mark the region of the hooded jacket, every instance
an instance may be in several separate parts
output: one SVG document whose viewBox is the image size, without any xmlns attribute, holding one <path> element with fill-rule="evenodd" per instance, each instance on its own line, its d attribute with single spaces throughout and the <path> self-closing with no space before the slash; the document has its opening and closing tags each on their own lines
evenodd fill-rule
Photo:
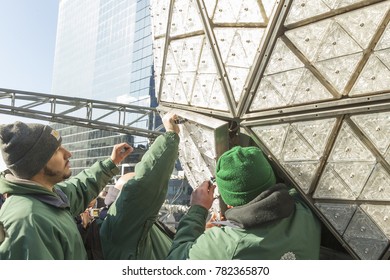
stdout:
<svg viewBox="0 0 390 280">
<path fill-rule="evenodd" d="M 215 226 L 205 231 L 205 227 L 208 211 L 204 207 L 197 205 L 192 206 L 180 222 L 169 254 L 167 259 L 201 259 L 206 260 L 217 259 L 221 260 L 244 259 L 276 260 L 281 259 L 318 259 L 320 247 L 320 223 L 303 201 L 295 189 L 287 190 L 281 183 L 262 193 L 248 204 L 227 210 L 225 214 L 227 221 L 221 223 L 220 227 Z"/>
<path fill-rule="evenodd" d="M 107 215 L 100 228 L 100 237 L 103 254 L 105 259 L 125 260 L 136 259 L 148 260 L 161 259 L 165 259 L 172 243 L 172 239 L 158 226 L 157 220 L 159 211 L 166 197 L 168 188 L 168 183 L 174 167 L 178 154 L 179 136 L 173 132 L 168 132 L 157 137 L 149 149 L 144 155 L 142 159 L 135 167 L 135 176 L 124 185 L 118 197 L 108 210 Z"/>
<path fill-rule="evenodd" d="M 107 159 L 96 163 L 90 168 L 67 180 L 55 185 L 52 192 L 32 181 L 19 179 L 9 174 L 2 173 L 0 177 L 0 193 L 7 193 L 7 198 L 0 210 L 0 260 L 7 259 L 42 259 L 46 260 L 59 259 L 86 259 L 87 257 L 82 240 L 76 225 L 74 217 L 84 211 L 91 200 L 95 197 L 114 175 L 118 174 L 119 170 L 111 160 Z"/>
</svg>

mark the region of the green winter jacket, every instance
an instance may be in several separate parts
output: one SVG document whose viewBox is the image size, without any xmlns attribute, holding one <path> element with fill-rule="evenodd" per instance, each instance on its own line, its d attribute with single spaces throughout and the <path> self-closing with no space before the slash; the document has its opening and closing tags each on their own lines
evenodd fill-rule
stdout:
<svg viewBox="0 0 390 280">
<path fill-rule="evenodd" d="M 145 154 L 140 162 L 135 166 L 135 176 L 124 185 L 117 199 L 109 208 L 107 215 L 100 228 L 100 237 L 103 254 L 105 259 L 123 260 L 138 259 L 165 259 L 172 243 L 172 239 L 167 236 L 156 224 L 159 211 L 167 195 L 168 184 L 178 153 L 179 136 L 173 132 L 166 132 L 165 134 L 158 137 Z"/>
<path fill-rule="evenodd" d="M 5 234 L 3 239 L 0 234 L 0 260 L 7 259 L 42 259 L 46 260 L 59 259 L 87 259 L 87 255 L 79 232 L 76 226 L 74 217 L 78 215 L 86 209 L 91 200 L 97 196 L 102 189 L 114 175 L 118 174 L 119 170 L 111 160 L 107 159 L 96 163 L 90 168 L 73 177 L 54 186 L 53 192 L 28 180 L 22 180 L 14 177 L 10 178 L 3 173 L 0 177 L 0 193 L 7 193 L 8 197 L 0 210 L 0 230 Z"/>
<path fill-rule="evenodd" d="M 196 205 L 192 206 L 180 222 L 169 254 L 168 259 L 200 259 L 207 260 L 216 259 L 220 260 L 245 259 L 273 260 L 282 259 L 318 259 L 320 246 L 320 224 L 311 211 L 300 198 L 297 192 L 292 188 L 289 192 L 286 188 L 285 194 L 275 191 L 264 199 L 257 201 L 261 206 L 255 204 L 235 207 L 226 212 L 227 221 L 220 227 L 213 227 L 205 231 L 205 225 L 208 212 L 204 207 Z M 292 203 L 292 207 L 287 207 L 284 213 L 274 210 Z M 235 213 L 227 213 L 235 209 Z M 278 199 L 284 195 L 285 199 Z"/>
</svg>

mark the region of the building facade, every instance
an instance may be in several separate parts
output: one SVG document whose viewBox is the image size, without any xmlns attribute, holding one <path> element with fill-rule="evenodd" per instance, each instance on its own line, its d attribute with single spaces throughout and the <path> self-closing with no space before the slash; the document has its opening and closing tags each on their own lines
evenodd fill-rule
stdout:
<svg viewBox="0 0 390 280">
<path fill-rule="evenodd" d="M 149 0 L 114 0 L 104 1 L 88 0 L 84 1 L 66 0 L 61 0 L 59 6 L 59 14 L 53 76 L 52 93 L 56 95 L 73 96 L 83 98 L 151 107 L 158 105 L 154 93 L 153 62 L 153 55 L 150 23 Z M 113 145 L 126 141 L 136 148 L 135 154 L 127 160 L 123 166 L 124 171 L 130 171 L 148 146 L 148 139 L 106 131 L 59 124 L 53 124 L 62 134 L 64 144 L 72 153 L 72 163 L 73 173 L 77 174 L 97 160 L 110 156 Z M 154 129 L 157 120 L 147 117 L 140 118 L 137 114 L 129 115 L 125 117 L 129 123 L 138 119 L 134 126 L 146 129 Z"/>
</svg>

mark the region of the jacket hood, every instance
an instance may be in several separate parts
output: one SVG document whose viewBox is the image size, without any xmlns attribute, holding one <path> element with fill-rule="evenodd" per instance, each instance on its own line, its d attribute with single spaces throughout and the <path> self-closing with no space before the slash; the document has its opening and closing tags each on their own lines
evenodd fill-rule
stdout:
<svg viewBox="0 0 390 280">
<path fill-rule="evenodd" d="M 226 219 L 230 222 L 241 228 L 250 228 L 265 224 L 288 217 L 295 211 L 295 201 L 290 195 L 286 185 L 279 183 L 258 195 L 257 197 L 247 204 L 240 206 L 234 207 L 226 211 L 225 214 Z"/>
</svg>

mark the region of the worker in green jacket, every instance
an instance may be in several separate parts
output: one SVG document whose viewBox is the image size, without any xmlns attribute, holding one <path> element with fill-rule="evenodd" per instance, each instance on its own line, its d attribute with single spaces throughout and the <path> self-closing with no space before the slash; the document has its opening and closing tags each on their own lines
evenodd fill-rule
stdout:
<svg viewBox="0 0 390 280">
<path fill-rule="evenodd" d="M 318 259 L 320 247 L 320 223 L 294 189 L 288 189 L 283 183 L 276 184 L 275 176 L 271 166 L 258 147 L 241 147 L 237 146 L 226 152 L 219 158 L 216 168 L 216 183 L 222 199 L 229 208 L 225 213 L 226 220 L 219 223 L 215 226 L 205 230 L 206 221 L 208 210 L 212 205 L 215 186 L 208 181 L 203 182 L 191 195 L 191 206 L 187 214 L 181 219 L 169 254 L 168 259 L 269 259 Z"/>
<path fill-rule="evenodd" d="M 72 154 L 61 145 L 61 138 L 58 132 L 47 125 L 37 124 L 28 124 L 21 122 L 10 124 L 0 126 L 0 142 L 3 159 L 7 166 L 8 170 L 0 174 L 0 193 L 5 195 L 6 199 L 0 210 L 0 260 L 5 259 L 86 259 L 87 257 L 82 240 L 76 226 L 74 217 L 83 212 L 91 200 L 99 194 L 113 176 L 119 173 L 118 164 L 133 151 L 127 142 L 115 145 L 110 158 L 96 163 L 90 168 L 71 178 L 71 173 L 69 159 Z"/>
<path fill-rule="evenodd" d="M 165 114 L 162 120 L 166 131 L 163 135 L 158 136 L 147 152 L 144 155 L 141 161 L 136 165 L 134 174 L 126 174 L 120 178 L 116 187 L 121 190 L 118 196 L 109 209 L 106 217 L 101 224 L 100 233 L 101 244 L 103 251 L 103 255 L 105 259 L 126 260 L 134 259 L 143 260 L 157 260 L 166 258 L 172 243 L 172 237 L 167 234 L 158 222 L 158 214 L 161 207 L 166 198 L 168 187 L 168 183 L 178 156 L 179 137 L 178 134 L 180 130 L 174 119 L 178 117 L 173 113 L 170 112 Z"/>
</svg>

